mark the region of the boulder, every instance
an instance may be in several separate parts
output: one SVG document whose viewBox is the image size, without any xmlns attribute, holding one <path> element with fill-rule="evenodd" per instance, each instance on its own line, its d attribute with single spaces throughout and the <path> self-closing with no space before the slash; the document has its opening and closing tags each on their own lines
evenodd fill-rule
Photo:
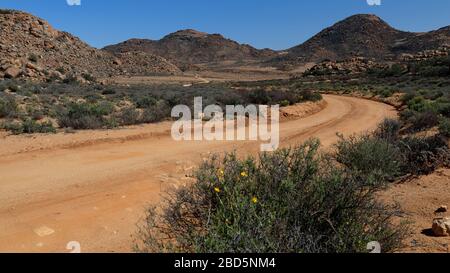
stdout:
<svg viewBox="0 0 450 273">
<path fill-rule="evenodd" d="M 51 71 L 50 73 L 50 77 L 53 79 L 59 80 L 63 80 L 64 79 L 64 75 L 58 71 L 54 70 L 56 71 Z"/>
<path fill-rule="evenodd" d="M 21 70 L 19 68 L 15 67 L 11 67 L 7 68 L 4 74 L 5 74 L 5 78 L 12 78 L 12 79 L 16 78 L 21 74 Z"/>
<path fill-rule="evenodd" d="M 448 211 L 448 207 L 444 205 L 440 206 L 435 212 L 436 213 L 444 213 Z"/>
<path fill-rule="evenodd" d="M 40 69 L 34 64 L 30 62 L 29 61 L 26 65 L 26 68 L 33 70 L 35 70 L 39 71 Z"/>
<path fill-rule="evenodd" d="M 450 236 L 450 218 L 448 217 L 443 217 L 441 218 L 437 218 L 433 220 L 433 224 L 432 229 L 434 235 L 438 237 L 443 237 Z"/>
</svg>

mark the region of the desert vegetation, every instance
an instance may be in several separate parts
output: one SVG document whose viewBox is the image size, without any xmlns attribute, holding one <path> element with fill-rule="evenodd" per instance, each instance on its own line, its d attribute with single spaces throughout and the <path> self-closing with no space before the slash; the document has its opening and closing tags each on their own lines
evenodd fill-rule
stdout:
<svg viewBox="0 0 450 273">
<path fill-rule="evenodd" d="M 402 241 L 408 230 L 407 223 L 393 224 L 392 220 L 397 211 L 396 206 L 387 206 L 379 202 L 375 196 L 391 183 L 412 175 L 429 173 L 440 167 L 448 164 L 450 154 L 445 142 L 438 137 L 422 138 L 401 135 L 401 122 L 394 120 L 386 120 L 372 133 L 345 138 L 341 136 L 331 152 L 319 152 L 320 144 L 318 140 L 313 139 L 298 147 L 283 149 L 271 154 L 261 154 L 258 159 L 251 157 L 240 159 L 233 152 L 222 157 L 215 156 L 204 162 L 194 174 L 195 182 L 180 189 L 168 192 L 163 205 L 150 208 L 145 222 L 141 226 L 136 246 L 136 251 L 149 252 L 245 252 L 308 253 L 329 252 L 333 253 L 366 252 L 367 242 L 379 241 L 384 252 L 392 252 L 401 247 Z"/>
<path fill-rule="evenodd" d="M 317 101 L 323 99 L 319 93 L 292 89 L 279 92 L 262 88 L 249 90 L 245 89 L 234 89 L 228 84 L 213 84 L 182 87 L 174 84 L 122 86 L 118 85 L 81 85 L 74 82 L 70 83 L 41 83 L 21 82 L 13 80 L 0 81 L 0 127 L 15 134 L 28 133 L 50 133 L 69 128 L 77 130 L 90 129 L 105 129 L 138 124 L 159 122 L 170 118 L 170 113 L 173 106 L 181 104 L 193 107 L 194 97 L 202 96 L 204 105 L 215 104 L 222 106 L 231 105 L 265 104 L 286 106 L 307 101 Z"/>
</svg>

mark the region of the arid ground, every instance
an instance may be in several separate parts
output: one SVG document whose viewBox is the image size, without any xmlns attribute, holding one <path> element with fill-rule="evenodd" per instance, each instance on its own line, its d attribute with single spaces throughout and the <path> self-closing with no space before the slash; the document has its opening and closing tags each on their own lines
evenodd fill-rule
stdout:
<svg viewBox="0 0 450 273">
<path fill-rule="evenodd" d="M 0 189 L 0 251 L 27 252 L 64 252 L 69 241 L 79 241 L 83 252 L 126 252 L 132 250 L 133 239 L 139 219 L 144 216 L 146 206 L 159 201 L 163 189 L 190 182 L 189 175 L 200 161 L 212 153 L 221 153 L 235 150 L 242 154 L 257 153 L 260 143 L 242 142 L 175 142 L 170 136 L 169 122 L 111 131 L 87 131 L 71 134 L 3 137 L 0 143 L 0 171 L 2 178 Z M 304 117 L 282 121 L 280 133 L 282 146 L 289 146 L 313 137 L 319 137 L 325 147 L 329 147 L 337 138 L 336 133 L 340 132 L 346 135 L 373 129 L 383 118 L 396 116 L 395 109 L 385 104 L 357 98 L 325 95 L 326 106 L 319 112 Z"/>
</svg>

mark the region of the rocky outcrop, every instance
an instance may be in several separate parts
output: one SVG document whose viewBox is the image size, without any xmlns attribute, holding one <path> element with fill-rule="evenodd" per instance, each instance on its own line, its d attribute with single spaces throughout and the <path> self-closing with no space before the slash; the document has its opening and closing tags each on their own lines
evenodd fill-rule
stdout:
<svg viewBox="0 0 450 273">
<path fill-rule="evenodd" d="M 370 69 L 377 68 L 382 68 L 385 66 L 378 63 L 372 59 L 368 59 L 361 57 L 353 58 L 348 60 L 340 61 L 325 61 L 318 64 L 314 66 L 305 72 L 304 75 L 308 76 L 309 75 L 319 76 L 320 75 L 342 75 L 362 73 L 366 72 Z"/>
<path fill-rule="evenodd" d="M 133 54 L 117 56 L 107 52 L 93 48 L 69 33 L 56 30 L 44 20 L 23 12 L 6 10 L 0 10 L 0 77 L 13 78 L 21 78 L 29 80 L 42 81 L 59 79 L 83 77 L 87 80 L 109 76 L 134 74 L 141 75 L 160 73 L 176 73 L 180 70 L 164 58 L 150 55 L 142 56 L 138 58 Z M 139 69 L 134 68 L 140 65 Z"/>
<path fill-rule="evenodd" d="M 416 62 L 419 61 L 423 61 L 431 58 L 449 56 L 450 52 L 450 46 L 443 46 L 439 48 L 434 50 L 427 50 L 419 52 L 415 54 L 408 54 L 406 53 L 401 55 L 402 62 L 403 61 L 409 62 L 412 61 Z"/>
</svg>

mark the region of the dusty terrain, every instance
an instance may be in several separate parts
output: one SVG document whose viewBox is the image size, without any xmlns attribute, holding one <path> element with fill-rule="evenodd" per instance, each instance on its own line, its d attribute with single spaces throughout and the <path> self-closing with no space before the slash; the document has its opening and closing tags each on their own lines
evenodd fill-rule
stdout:
<svg viewBox="0 0 450 273">
<path fill-rule="evenodd" d="M 437 171 L 432 175 L 420 177 L 407 182 L 395 185 L 382 194 L 382 198 L 392 203 L 398 203 L 401 207 L 402 213 L 399 215 L 398 220 L 410 223 L 410 234 L 404 242 L 405 248 L 401 252 L 426 253 L 450 253 L 450 237 L 434 237 L 431 229 L 433 219 L 440 216 L 449 216 L 449 214 L 435 214 L 436 209 L 442 206 L 448 206 L 450 203 L 450 192 L 447 190 L 450 186 L 450 170 L 446 169 L 442 169 Z"/>
<path fill-rule="evenodd" d="M 125 252 L 131 250 L 132 236 L 135 232 L 135 225 L 142 216 L 147 204 L 158 202 L 162 189 L 189 182 L 187 177 L 198 163 L 209 154 L 237 150 L 241 153 L 256 153 L 259 149 L 259 143 L 239 142 L 174 142 L 169 135 L 170 123 L 155 124 L 114 131 L 85 132 L 69 135 L 37 136 L 33 138 L 20 137 L 7 137 L 0 141 L 0 172 L 2 176 L 0 186 L 0 251 L 29 252 L 64 252 L 68 241 L 79 241 L 84 252 Z M 295 144 L 312 137 L 319 137 L 326 147 L 336 141 L 336 131 L 348 134 L 371 129 L 384 117 L 397 115 L 391 106 L 361 99 L 326 95 L 327 107 L 321 111 L 303 118 L 282 122 L 281 127 L 281 142 L 283 146 Z"/>
<path fill-rule="evenodd" d="M 176 83 L 185 85 L 194 84 L 204 84 L 212 82 L 231 82 L 235 81 L 240 82 L 256 81 L 280 79 L 289 79 L 289 74 L 284 72 L 276 71 L 272 69 L 263 69 L 256 67 L 252 67 L 245 70 L 213 71 L 188 72 L 176 75 L 145 76 L 120 76 L 104 79 L 106 81 L 118 84 L 127 84 L 131 85 L 136 84 L 151 84 Z"/>
</svg>

